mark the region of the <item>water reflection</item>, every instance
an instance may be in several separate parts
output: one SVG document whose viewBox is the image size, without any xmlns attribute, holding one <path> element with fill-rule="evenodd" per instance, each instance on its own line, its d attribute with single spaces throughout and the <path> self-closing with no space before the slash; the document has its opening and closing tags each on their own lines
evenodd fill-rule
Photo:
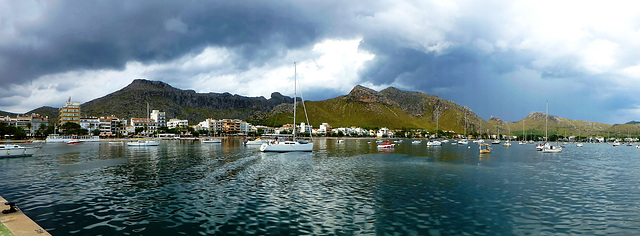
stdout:
<svg viewBox="0 0 640 236">
<path fill-rule="evenodd" d="M 480 155 L 476 146 L 444 145 L 440 147 L 427 147 L 425 143 L 414 145 L 407 139 L 385 154 L 377 149 L 374 139 L 345 139 L 344 143 L 338 143 L 336 139 L 316 139 L 314 153 L 263 153 L 253 146 L 243 146 L 239 139 L 226 139 L 220 145 L 185 141 L 162 141 L 159 147 L 130 147 L 105 143 L 70 146 L 63 144 L 46 144 L 38 154 L 29 158 L 0 159 L 0 178 L 7 180 L 0 187 L 3 197 L 18 202 L 23 210 L 54 235 L 84 234 L 133 235 L 184 234 L 441 234 L 449 235 L 478 234 L 633 234 L 640 225 L 640 213 L 635 210 L 640 196 L 639 172 L 633 170 L 640 168 L 635 148 L 617 148 L 587 144 L 582 149 L 568 148 L 557 155 L 547 155 L 535 151 L 533 145 L 495 146 L 492 154 Z"/>
</svg>

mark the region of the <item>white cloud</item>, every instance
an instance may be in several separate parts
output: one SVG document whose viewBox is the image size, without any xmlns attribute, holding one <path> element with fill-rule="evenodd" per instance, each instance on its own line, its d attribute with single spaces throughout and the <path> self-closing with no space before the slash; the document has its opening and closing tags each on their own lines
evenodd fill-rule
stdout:
<svg viewBox="0 0 640 236">
<path fill-rule="evenodd" d="M 13 86 L 11 89 L 18 91 L 30 91 L 8 98 L 3 98 L 3 103 L 12 103 L 16 105 L 3 107 L 2 110 L 21 113 L 45 105 L 59 107 L 70 97 L 75 101 L 83 103 L 121 89 L 137 78 L 143 78 L 151 80 L 160 80 L 180 89 L 191 89 L 201 93 L 214 92 L 228 92 L 245 96 L 264 96 L 268 98 L 272 92 L 280 92 L 289 96 L 293 96 L 294 61 L 298 60 L 299 89 L 307 93 L 317 89 L 328 89 L 346 92 L 360 82 L 357 73 L 365 61 L 373 59 L 374 55 L 358 48 L 361 39 L 343 40 L 334 39 L 320 42 L 308 51 L 303 49 L 288 52 L 276 63 L 267 63 L 260 67 L 253 67 L 246 70 L 239 70 L 235 64 L 239 57 L 232 51 L 226 48 L 208 47 L 198 54 L 190 54 L 163 64 L 144 64 L 137 62 L 129 62 L 123 70 L 81 70 L 43 76 L 29 84 Z"/>
</svg>

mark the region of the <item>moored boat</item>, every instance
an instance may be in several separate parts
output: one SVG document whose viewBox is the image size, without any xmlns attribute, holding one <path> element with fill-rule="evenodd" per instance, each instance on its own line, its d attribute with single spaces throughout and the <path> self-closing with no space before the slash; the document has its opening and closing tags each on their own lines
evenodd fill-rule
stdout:
<svg viewBox="0 0 640 236">
<path fill-rule="evenodd" d="M 314 145 L 312 142 L 300 141 L 296 141 L 296 115 L 297 99 L 294 99 L 293 108 L 294 113 L 293 118 L 293 131 L 292 133 L 293 137 L 293 141 L 275 142 L 263 143 L 260 147 L 260 151 L 265 152 L 309 152 L 313 150 Z M 297 98 L 297 75 L 296 64 L 294 61 L 294 98 Z M 304 100 L 302 100 L 303 106 L 304 108 Z M 306 115 L 306 107 L 305 109 L 305 117 Z M 308 118 L 307 121 L 308 124 Z"/>
<path fill-rule="evenodd" d="M 17 157 L 25 157 L 32 156 L 38 149 L 39 148 L 31 147 L 24 147 L 17 145 L 0 145 L 0 158 Z"/>
<path fill-rule="evenodd" d="M 442 143 L 441 142 L 437 140 L 432 140 L 434 141 L 429 141 L 427 142 L 427 146 L 442 146 Z"/>
<path fill-rule="evenodd" d="M 220 143 L 222 142 L 221 139 L 213 139 L 210 138 L 206 139 L 201 139 L 200 142 L 203 143 Z"/>
<path fill-rule="evenodd" d="M 545 153 L 557 153 L 562 152 L 563 147 L 559 146 L 553 146 L 548 143 L 545 143 L 545 145 L 543 145 L 542 152 Z"/>
<path fill-rule="evenodd" d="M 137 141 L 129 142 L 128 141 L 127 146 L 159 146 L 159 142 L 158 141 L 146 140 L 141 140 Z"/>
<path fill-rule="evenodd" d="M 392 143 L 388 141 L 383 141 L 382 143 L 377 145 L 377 148 L 393 148 L 395 144 Z"/>
<path fill-rule="evenodd" d="M 265 143 L 261 145 L 260 150 L 260 151 L 265 152 L 311 152 L 313 148 L 313 143 L 308 143 L 304 144 L 294 141 L 285 141 L 281 142 L 275 141 L 277 142 L 269 143 Z"/>
<path fill-rule="evenodd" d="M 492 149 L 488 144 L 482 143 L 481 143 L 479 147 L 479 150 L 480 154 L 487 154 L 491 153 Z"/>
<path fill-rule="evenodd" d="M 100 140 L 99 136 L 88 136 L 68 135 L 64 135 L 52 134 L 48 136 L 47 137 L 45 141 L 48 143 L 68 143 L 69 141 L 76 140 L 83 142 L 99 142 Z"/>
<path fill-rule="evenodd" d="M 243 143 L 246 145 L 261 145 L 265 143 L 269 143 L 270 141 L 274 141 L 272 140 L 267 140 L 259 138 L 258 139 L 252 140 L 248 140 Z"/>
<path fill-rule="evenodd" d="M 74 139 L 70 140 L 65 143 L 70 144 L 72 145 L 73 144 L 79 144 L 83 142 L 84 141 L 80 141 L 79 139 Z"/>
</svg>

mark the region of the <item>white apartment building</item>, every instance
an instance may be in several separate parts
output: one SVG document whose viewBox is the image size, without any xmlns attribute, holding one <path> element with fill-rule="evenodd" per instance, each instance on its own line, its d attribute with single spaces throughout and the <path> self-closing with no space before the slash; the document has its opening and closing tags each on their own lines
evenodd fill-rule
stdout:
<svg viewBox="0 0 640 236">
<path fill-rule="evenodd" d="M 183 120 L 172 118 L 174 119 L 170 119 L 167 123 L 167 126 L 169 129 L 184 128 L 188 127 L 188 120 Z"/>
<path fill-rule="evenodd" d="M 83 129 L 87 129 L 89 134 L 93 134 L 91 133 L 95 130 L 99 130 L 100 128 L 100 119 L 95 117 L 91 117 L 89 118 L 80 118 L 80 127 Z"/>
<path fill-rule="evenodd" d="M 166 116 L 165 112 L 161 112 L 158 110 L 152 110 L 151 115 L 150 113 L 150 118 L 154 120 L 158 125 L 158 127 L 166 127 L 167 125 Z"/>
</svg>

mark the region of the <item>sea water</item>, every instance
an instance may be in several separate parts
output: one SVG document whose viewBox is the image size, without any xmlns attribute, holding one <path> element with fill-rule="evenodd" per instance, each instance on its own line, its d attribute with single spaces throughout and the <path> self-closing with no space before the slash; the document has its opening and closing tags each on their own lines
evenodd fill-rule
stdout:
<svg viewBox="0 0 640 236">
<path fill-rule="evenodd" d="M 533 144 L 519 145 L 515 143 L 510 147 L 494 145 L 492 154 L 480 155 L 477 145 L 453 145 L 446 143 L 439 147 L 427 147 L 425 141 L 417 145 L 406 139 L 391 150 L 377 150 L 375 140 L 361 139 L 347 139 L 343 144 L 334 139 L 317 139 L 312 153 L 260 153 L 257 146 L 244 146 L 238 139 L 227 139 L 221 144 L 203 144 L 191 141 L 164 141 L 158 147 L 131 147 L 104 142 L 75 145 L 45 144 L 34 157 L 0 159 L 0 196 L 16 203 L 30 217 L 53 235 L 198 235 L 257 234 L 261 235 L 342 234 L 512 235 L 607 234 L 632 235 L 640 233 L 640 149 L 627 146 L 614 147 L 609 144 L 586 144 L 580 148 L 570 143 L 562 153 L 547 154 L 536 151 Z"/>
</svg>

